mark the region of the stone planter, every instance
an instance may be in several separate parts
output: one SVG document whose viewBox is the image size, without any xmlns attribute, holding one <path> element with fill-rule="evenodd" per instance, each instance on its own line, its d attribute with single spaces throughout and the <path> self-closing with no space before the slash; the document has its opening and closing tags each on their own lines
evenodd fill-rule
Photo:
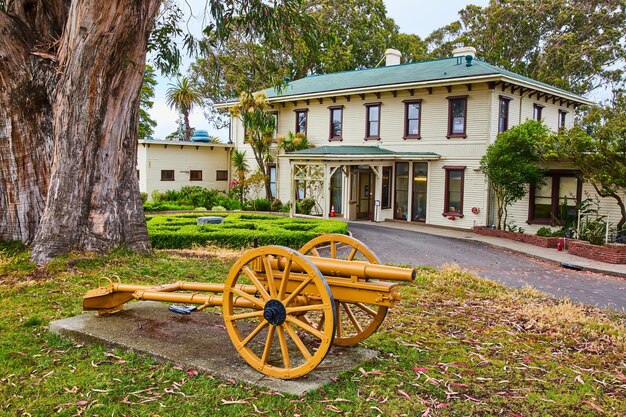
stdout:
<svg viewBox="0 0 626 417">
<path fill-rule="evenodd" d="M 568 239 L 568 253 L 574 255 L 612 264 L 626 264 L 626 244 L 615 244 L 593 245 L 588 242 L 579 240 Z"/>
<path fill-rule="evenodd" d="M 482 235 L 503 238 L 518 241 L 540 247 L 549 248 L 556 248 L 558 243 L 558 237 L 546 237 L 508 231 L 492 229 L 493 228 L 474 226 L 472 232 Z M 569 239 L 565 240 L 569 242 Z"/>
</svg>

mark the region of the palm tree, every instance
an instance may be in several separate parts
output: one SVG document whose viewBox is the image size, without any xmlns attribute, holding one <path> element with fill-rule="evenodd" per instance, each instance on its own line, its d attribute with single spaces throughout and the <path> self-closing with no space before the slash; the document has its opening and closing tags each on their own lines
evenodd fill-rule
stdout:
<svg viewBox="0 0 626 417">
<path fill-rule="evenodd" d="M 176 84 L 167 84 L 170 86 L 166 93 L 166 102 L 170 107 L 178 110 L 183 114 L 185 126 L 185 140 L 189 141 L 192 135 L 192 131 L 189 122 L 189 114 L 195 105 L 202 105 L 201 92 L 195 83 L 186 77 L 183 77 L 177 80 Z"/>
<path fill-rule="evenodd" d="M 232 154 L 232 160 L 233 166 L 236 172 L 237 180 L 238 181 L 237 188 L 239 195 L 240 204 L 243 205 L 243 200 L 245 192 L 245 187 L 246 175 L 249 169 L 249 166 L 247 162 L 246 151 L 234 150 Z"/>
</svg>

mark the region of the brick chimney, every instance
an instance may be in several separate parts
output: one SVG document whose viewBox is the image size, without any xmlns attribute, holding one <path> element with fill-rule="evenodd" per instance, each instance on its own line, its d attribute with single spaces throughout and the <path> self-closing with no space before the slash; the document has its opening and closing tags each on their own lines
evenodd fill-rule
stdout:
<svg viewBox="0 0 626 417">
<path fill-rule="evenodd" d="M 398 65 L 401 63 L 401 52 L 397 50 L 393 49 L 386 49 L 385 52 L 385 66 L 389 66 Z"/>
</svg>

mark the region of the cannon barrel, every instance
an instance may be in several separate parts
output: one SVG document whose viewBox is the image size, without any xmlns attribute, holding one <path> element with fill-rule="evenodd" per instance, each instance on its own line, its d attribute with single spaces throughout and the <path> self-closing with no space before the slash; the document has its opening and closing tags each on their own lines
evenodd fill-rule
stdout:
<svg viewBox="0 0 626 417">
<path fill-rule="evenodd" d="M 306 256 L 320 271 L 325 276 L 365 279 L 400 281 L 413 281 L 415 277 L 415 270 L 411 268 L 405 268 L 376 264 L 360 261 L 354 261 L 314 256 Z M 282 270 L 284 270 L 286 261 L 283 257 L 280 261 L 272 260 L 272 268 Z M 299 272 L 297 266 L 293 264 L 292 269 L 295 272 Z"/>
</svg>

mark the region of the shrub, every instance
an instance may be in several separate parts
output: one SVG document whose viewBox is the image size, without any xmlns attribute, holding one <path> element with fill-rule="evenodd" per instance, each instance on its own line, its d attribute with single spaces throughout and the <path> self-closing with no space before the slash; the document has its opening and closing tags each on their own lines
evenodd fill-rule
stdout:
<svg viewBox="0 0 626 417">
<path fill-rule="evenodd" d="M 257 236 L 260 245 L 282 245 L 298 249 L 314 237 L 327 233 L 347 233 L 347 223 L 331 220 L 307 220 L 260 214 L 250 214 L 234 213 L 221 215 L 225 218 L 224 224 L 196 225 L 198 214 L 188 214 L 165 216 L 161 215 L 153 216 L 147 216 L 148 230 L 153 247 L 161 249 L 168 248 L 176 249 L 191 248 L 193 244 L 203 245 L 212 244 L 232 248 L 250 247 Z"/>
<path fill-rule="evenodd" d="M 536 234 L 537 236 L 546 237 L 551 237 L 552 235 L 552 230 L 548 227 L 541 227 L 541 228 L 537 230 Z"/>
<path fill-rule="evenodd" d="M 148 198 L 148 194 L 144 192 L 140 192 L 140 197 L 142 204 L 144 204 L 146 203 Z"/>
<path fill-rule="evenodd" d="M 278 199 L 274 199 L 273 201 L 272 199 L 270 211 L 275 212 L 279 212 L 281 211 L 283 207 L 283 203 Z"/>
<path fill-rule="evenodd" d="M 296 205 L 296 212 L 302 214 L 309 215 L 315 205 L 315 201 L 311 198 L 305 198 L 305 199 L 298 201 Z"/>
<path fill-rule="evenodd" d="M 214 206 L 210 209 L 213 211 L 226 211 L 227 209 L 225 207 L 221 206 Z"/>
</svg>

